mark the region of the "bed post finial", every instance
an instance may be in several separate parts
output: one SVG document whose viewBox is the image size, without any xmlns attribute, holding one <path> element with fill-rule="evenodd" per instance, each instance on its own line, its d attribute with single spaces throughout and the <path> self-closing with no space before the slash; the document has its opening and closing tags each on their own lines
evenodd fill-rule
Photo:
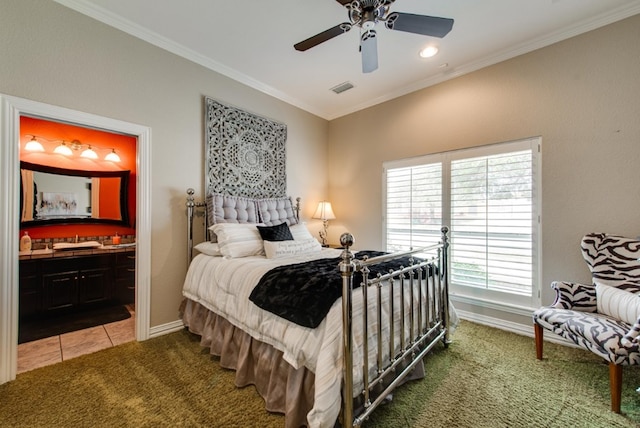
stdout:
<svg viewBox="0 0 640 428">
<path fill-rule="evenodd" d="M 352 246 L 355 242 L 355 238 L 352 234 L 347 232 L 348 233 L 343 233 L 340 238 L 340 242 L 341 246 L 347 249 Z"/>
</svg>

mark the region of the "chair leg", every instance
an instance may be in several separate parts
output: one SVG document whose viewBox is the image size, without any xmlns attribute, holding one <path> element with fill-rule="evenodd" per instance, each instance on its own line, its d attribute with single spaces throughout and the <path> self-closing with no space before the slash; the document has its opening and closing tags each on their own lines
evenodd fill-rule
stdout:
<svg viewBox="0 0 640 428">
<path fill-rule="evenodd" d="M 616 413 L 621 413 L 621 402 L 622 380 L 622 370 L 623 366 L 612 363 L 609 363 L 610 390 L 611 400 L 611 410 Z"/>
<path fill-rule="evenodd" d="M 536 357 L 538 360 L 542 360 L 543 352 L 543 329 L 539 324 L 535 323 L 534 324 L 534 337 L 536 349 Z"/>
</svg>

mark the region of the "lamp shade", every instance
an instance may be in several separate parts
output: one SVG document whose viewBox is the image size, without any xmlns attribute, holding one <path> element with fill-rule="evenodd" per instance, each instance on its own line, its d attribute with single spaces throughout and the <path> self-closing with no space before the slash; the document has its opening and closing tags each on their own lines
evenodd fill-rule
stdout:
<svg viewBox="0 0 640 428">
<path fill-rule="evenodd" d="M 89 145 L 87 149 L 86 149 L 81 153 L 81 157 L 86 158 L 93 159 L 97 159 L 98 157 L 97 153 L 92 149 L 90 145 Z"/>
<path fill-rule="evenodd" d="M 105 160 L 115 162 L 120 162 L 121 160 L 119 156 L 115 151 L 113 148 L 111 152 L 105 157 Z"/>
<path fill-rule="evenodd" d="M 44 152 L 45 150 L 41 143 L 40 142 L 36 140 L 35 136 L 33 136 L 31 140 L 27 142 L 25 146 L 25 150 L 33 152 Z"/>
<path fill-rule="evenodd" d="M 71 149 L 63 142 L 61 144 L 54 149 L 54 153 L 61 154 L 67 156 L 71 156 L 73 153 Z"/>
<path fill-rule="evenodd" d="M 332 220 L 336 218 L 333 212 L 332 207 L 330 202 L 323 201 L 319 202 L 319 203 L 316 211 L 312 218 L 316 219 L 327 220 Z"/>
</svg>

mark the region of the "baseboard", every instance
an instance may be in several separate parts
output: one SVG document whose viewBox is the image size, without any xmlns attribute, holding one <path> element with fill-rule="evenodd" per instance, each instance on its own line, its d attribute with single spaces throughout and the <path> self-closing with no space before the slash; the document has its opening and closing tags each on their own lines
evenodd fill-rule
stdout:
<svg viewBox="0 0 640 428">
<path fill-rule="evenodd" d="M 533 326 L 503 320 L 499 318 L 491 317 L 457 309 L 456 310 L 459 318 L 476 323 L 506 331 L 533 338 L 534 335 Z M 544 335 L 544 340 L 552 343 L 579 348 L 576 344 L 549 331 L 545 330 Z M 455 333 L 453 337 L 455 341 Z"/>
<path fill-rule="evenodd" d="M 184 324 L 183 324 L 182 320 L 177 320 L 172 322 L 156 326 L 150 328 L 149 333 L 149 338 L 159 337 L 160 336 L 178 331 L 184 328 Z"/>
</svg>

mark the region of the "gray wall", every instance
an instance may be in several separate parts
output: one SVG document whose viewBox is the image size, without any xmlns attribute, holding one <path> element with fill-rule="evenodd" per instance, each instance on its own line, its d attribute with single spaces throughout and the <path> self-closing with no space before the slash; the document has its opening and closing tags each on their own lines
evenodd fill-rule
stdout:
<svg viewBox="0 0 640 428">
<path fill-rule="evenodd" d="M 328 197 L 338 218 L 330 223 L 329 242 L 336 242 L 340 232 L 347 229 L 355 234 L 359 248 L 377 248 L 382 244 L 381 167 L 384 161 L 541 135 L 543 140 L 542 301 L 548 304 L 553 297 L 547 285 L 554 279 L 589 281 L 589 274 L 577 248 L 584 232 L 607 232 L 635 236 L 640 234 L 640 78 L 640 15 L 517 58 L 335 120 L 326 121 L 146 43 L 48 0 L 0 0 L 0 92 L 7 94 L 148 126 L 152 129 L 151 151 L 152 183 L 151 326 L 175 321 L 186 267 L 184 248 L 186 223 L 183 193 L 188 186 L 203 194 L 203 116 L 202 99 L 205 95 L 288 124 L 287 163 L 289 195 L 303 197 L 303 214 L 314 229 L 318 222 L 309 220 L 318 201 Z M 487 309 L 467 308 L 479 312 Z"/>
<path fill-rule="evenodd" d="M 220 101 L 287 124 L 288 128 L 287 153 L 288 194 L 303 197 L 303 215 L 309 220 L 318 201 L 326 198 L 326 147 L 328 123 L 324 120 L 103 24 L 51 1 L 33 0 L 0 0 L 0 93 L 151 127 L 151 248 L 151 327 L 177 320 L 182 287 L 186 270 L 186 227 L 185 192 L 188 187 L 196 188 L 196 195 L 202 195 L 204 190 L 203 173 L 204 167 L 203 96 L 210 96 Z M 316 227 L 316 221 L 310 221 L 311 227 Z M 1 144 L 17 144 L 4 140 Z"/>
<path fill-rule="evenodd" d="M 577 280 L 590 282 L 590 275 L 579 251 L 580 238 L 587 232 L 604 232 L 634 236 L 640 235 L 640 19 L 639 15 L 496 65 L 329 122 L 329 169 L 330 197 L 338 219 L 332 222 L 330 241 L 347 227 L 355 234 L 359 248 L 377 248 L 382 242 L 381 170 L 383 161 L 470 147 L 534 136 L 542 136 L 542 304 L 549 304 L 554 296 L 549 287 L 551 280 Z M 487 309 L 464 307 L 470 310 L 491 315 Z M 530 324 L 530 319 L 520 318 L 515 320 Z"/>
</svg>

